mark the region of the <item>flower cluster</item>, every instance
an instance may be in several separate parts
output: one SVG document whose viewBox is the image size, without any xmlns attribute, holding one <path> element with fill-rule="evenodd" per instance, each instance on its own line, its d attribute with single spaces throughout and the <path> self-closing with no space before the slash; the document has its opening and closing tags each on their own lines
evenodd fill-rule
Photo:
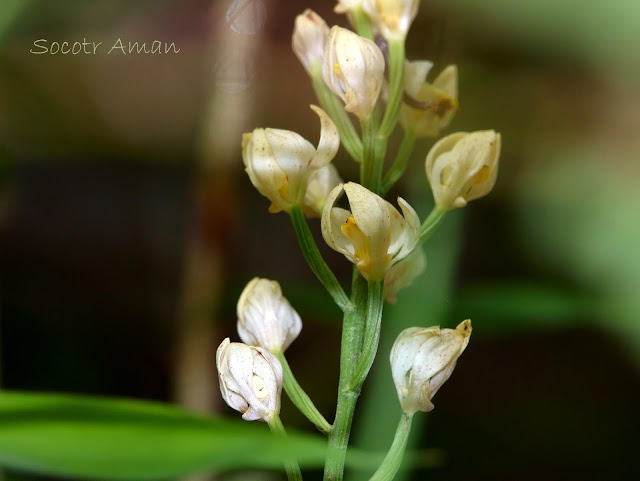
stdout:
<svg viewBox="0 0 640 481">
<path fill-rule="evenodd" d="M 419 8 L 419 0 L 339 0 L 335 11 L 346 15 L 354 30 L 328 25 L 320 15 L 308 9 L 296 18 L 291 47 L 310 78 L 320 106 L 310 106 L 320 119 L 320 138 L 316 146 L 293 131 L 260 127 L 242 137 L 242 159 L 252 185 L 271 202 L 269 212 L 288 212 L 306 261 L 344 314 L 344 332 L 336 423 L 329 424 L 297 383 L 283 353 L 302 331 L 301 318 L 284 296 L 277 281 L 255 278 L 248 283 L 237 304 L 239 344 L 225 339 L 218 349 L 217 362 L 221 391 L 226 402 L 249 420 L 263 419 L 275 430 L 279 429 L 280 394 L 283 387 L 295 406 L 321 431 L 331 436 L 325 479 L 342 480 L 345 453 L 354 404 L 378 350 L 384 301 L 396 302 L 400 290 L 410 285 L 428 266 L 422 246 L 449 211 L 488 194 L 496 183 L 502 136 L 493 130 L 451 133 L 438 140 L 423 158 L 428 183 L 435 205 L 423 222 L 412 206 L 400 196 L 395 207 L 383 197 L 405 173 L 417 139 L 438 137 L 448 128 L 458 110 L 458 66 L 446 65 L 433 79 L 427 80 L 434 64 L 427 60 L 406 60 L 405 41 Z M 434 410 L 432 399 L 452 373 L 471 336 L 471 324 L 468 319 L 452 330 L 435 327 L 406 329 L 398 336 L 390 355 L 393 379 L 404 416 L 389 455 L 373 479 L 391 479 L 399 467 L 411 417 L 417 412 Z M 325 260 L 309 227 L 307 217 L 320 217 L 320 230 L 326 245 L 354 264 L 351 296 L 347 295 Z M 333 161 L 341 145 L 359 166 L 360 181 L 345 181 Z M 390 138 L 397 126 L 404 134 L 393 161 L 385 165 Z M 290 481 L 301 479 L 294 471 L 288 471 Z"/>
</svg>

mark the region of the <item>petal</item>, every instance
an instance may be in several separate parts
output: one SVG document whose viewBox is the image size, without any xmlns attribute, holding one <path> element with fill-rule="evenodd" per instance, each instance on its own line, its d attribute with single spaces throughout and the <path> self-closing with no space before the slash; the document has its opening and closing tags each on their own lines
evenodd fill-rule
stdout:
<svg viewBox="0 0 640 481">
<path fill-rule="evenodd" d="M 458 95 L 457 89 L 458 81 L 458 73 L 456 65 L 449 65 L 444 69 L 432 83 L 434 87 L 443 91 L 447 93 L 451 98 L 457 99 Z"/>
<path fill-rule="evenodd" d="M 420 60 L 416 61 L 405 61 L 404 86 L 405 91 L 412 97 L 417 98 L 419 92 L 423 84 L 426 82 L 426 78 L 430 70 L 433 66 L 432 62 L 425 60 Z"/>
<path fill-rule="evenodd" d="M 279 191 L 282 186 L 286 183 L 286 174 L 280 167 L 276 159 L 270 143 L 267 137 L 265 129 L 255 129 L 252 134 L 244 134 L 243 139 L 244 148 L 243 151 L 243 161 L 246 167 L 246 170 L 252 183 L 260 193 L 272 201 L 282 204 L 282 200 Z"/>
<path fill-rule="evenodd" d="M 321 134 L 316 153 L 309 166 L 316 169 L 326 166 L 335 156 L 340 145 L 340 137 L 337 127 L 327 114 L 320 108 L 311 104 L 311 109 L 320 117 L 321 125 Z"/>
</svg>

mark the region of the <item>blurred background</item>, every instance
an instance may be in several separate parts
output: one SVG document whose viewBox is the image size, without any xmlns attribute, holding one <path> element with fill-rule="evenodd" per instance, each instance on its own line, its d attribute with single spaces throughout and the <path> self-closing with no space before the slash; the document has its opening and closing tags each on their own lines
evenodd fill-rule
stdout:
<svg viewBox="0 0 640 481">
<path fill-rule="evenodd" d="M 3 0 L 0 4 L 0 317 L 2 386 L 7 389 L 72 392 L 171 401 L 198 411 L 237 416 L 220 401 L 215 368 L 215 349 L 224 337 L 235 339 L 235 303 L 242 288 L 254 276 L 276 279 L 303 319 L 304 331 L 287 353 L 293 371 L 323 413 L 331 419 L 335 408 L 340 332 L 339 312 L 305 265 L 287 216 L 267 213 L 268 202 L 253 189 L 242 168 L 240 134 L 264 126 L 294 130 L 315 143 L 318 137 L 317 120 L 307 105 L 315 101 L 306 74 L 289 47 L 294 17 L 310 6 L 331 24 L 346 22 L 332 12 L 334 1 L 254 0 L 139 0 L 87 1 Z M 431 0 L 423 2 L 407 43 L 408 58 L 433 60 L 436 73 L 452 62 L 459 66 L 461 108 L 446 133 L 493 128 L 503 134 L 501 170 L 494 193 L 450 215 L 426 247 L 428 271 L 385 310 L 382 346 L 357 412 L 352 440 L 361 447 L 384 452 L 390 444 L 400 412 L 388 365 L 389 347 L 402 328 L 437 324 L 449 328 L 466 318 L 473 319 L 474 337 L 452 378 L 434 399 L 435 411 L 418 417 L 414 434 L 418 469 L 401 479 L 583 480 L 640 479 L 637 459 L 640 391 L 640 64 L 640 3 L 632 0 L 590 1 Z M 432 204 L 422 165 L 432 141 L 419 142 L 408 174 L 392 194 L 406 197 L 424 219 Z M 30 54 L 40 38 L 49 49 L 56 42 L 102 42 L 95 54 Z M 124 43 L 161 41 L 162 54 L 108 52 L 119 38 Z M 327 260 L 347 285 L 351 267 L 317 237 Z M 310 431 L 304 419 L 285 400 L 282 415 L 285 424 Z M 343 150 L 334 161 L 345 179 L 355 179 L 356 170 Z M 219 479 L 280 479 L 279 474 L 239 473 Z M 46 478 L 7 472 L 4 479 L 26 481 Z M 367 473 L 351 473 L 353 479 L 368 479 Z M 319 235 L 319 221 L 310 224 Z"/>
</svg>

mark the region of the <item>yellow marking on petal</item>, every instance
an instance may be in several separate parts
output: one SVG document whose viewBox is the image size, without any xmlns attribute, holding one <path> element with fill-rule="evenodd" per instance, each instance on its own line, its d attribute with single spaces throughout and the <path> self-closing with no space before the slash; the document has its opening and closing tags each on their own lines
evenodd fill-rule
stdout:
<svg viewBox="0 0 640 481">
<path fill-rule="evenodd" d="M 357 225 L 353 216 L 350 216 L 341 227 L 342 232 L 351 242 L 354 248 L 354 254 L 357 259 L 365 265 L 370 264 L 370 257 L 369 242 L 367 238 Z"/>
<path fill-rule="evenodd" d="M 476 184 L 485 182 L 489 179 L 491 169 L 487 166 L 485 165 L 474 175 L 472 179 L 472 183 Z"/>
<path fill-rule="evenodd" d="M 344 80 L 344 76 L 338 63 L 335 63 L 333 67 L 333 69 L 334 73 Z"/>
</svg>

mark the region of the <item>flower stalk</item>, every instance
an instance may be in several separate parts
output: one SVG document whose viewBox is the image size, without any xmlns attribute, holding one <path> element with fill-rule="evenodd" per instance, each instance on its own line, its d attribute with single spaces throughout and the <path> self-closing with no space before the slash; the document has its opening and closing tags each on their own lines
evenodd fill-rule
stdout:
<svg viewBox="0 0 640 481">
<path fill-rule="evenodd" d="M 401 178 L 405 171 L 414 148 L 416 140 L 416 136 L 412 131 L 406 130 L 393 163 L 385 174 L 382 181 L 382 193 L 384 194 L 390 190 L 397 181 Z"/>
<path fill-rule="evenodd" d="M 418 245 L 422 244 L 431 237 L 444 218 L 447 210 L 442 208 L 436 205 L 432 210 L 429 215 L 422 224 L 420 230 L 420 234 L 419 238 Z"/>
<path fill-rule="evenodd" d="M 402 413 L 394 438 L 393 442 L 386 456 L 376 472 L 370 479 L 370 481 L 392 481 L 397 473 L 402 463 L 408 440 L 412 424 L 413 414 Z"/>
<path fill-rule="evenodd" d="M 385 139 L 392 134 L 397 122 L 404 91 L 405 47 L 405 43 L 404 39 L 394 39 L 388 43 L 389 59 L 389 94 L 387 106 L 382 122 L 379 129 L 378 136 Z"/>
<path fill-rule="evenodd" d="M 349 307 L 350 302 L 342 287 L 331 270 L 327 265 L 323 258 L 311 233 L 303 212 L 298 204 L 291 209 L 290 215 L 296 235 L 304 256 L 308 263 L 311 269 L 332 297 L 338 306 L 344 311 Z"/>
<path fill-rule="evenodd" d="M 285 463 L 285 469 L 287 476 L 288 481 L 301 481 L 303 480 L 301 471 L 298 462 L 294 460 L 290 460 Z M 275 415 L 268 423 L 269 427 L 272 432 L 277 435 L 282 437 L 286 437 L 286 431 L 279 417 L 280 416 Z"/>
<path fill-rule="evenodd" d="M 325 434 L 330 434 L 332 427 L 318 410 L 312 401 L 297 381 L 289 365 L 283 352 L 274 353 L 281 363 L 283 369 L 284 381 L 283 386 L 285 391 L 293 403 L 307 419 L 315 425 L 319 430 Z"/>
</svg>

